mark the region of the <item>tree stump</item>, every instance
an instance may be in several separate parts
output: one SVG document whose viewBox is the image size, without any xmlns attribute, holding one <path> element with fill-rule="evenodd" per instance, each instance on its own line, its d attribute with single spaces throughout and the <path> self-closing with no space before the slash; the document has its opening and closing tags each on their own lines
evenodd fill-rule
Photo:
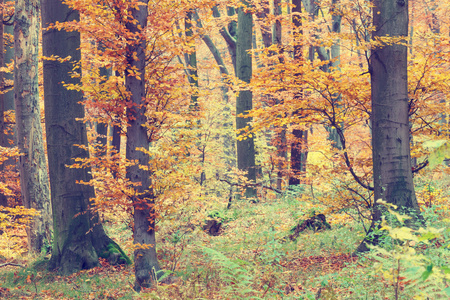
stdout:
<svg viewBox="0 0 450 300">
<path fill-rule="evenodd" d="M 208 220 L 207 223 L 203 228 L 208 234 L 213 236 L 217 236 L 220 234 L 220 230 L 222 225 L 222 223 L 214 219 L 210 219 L 212 220 Z"/>
<path fill-rule="evenodd" d="M 314 232 L 325 229 L 331 229 L 331 226 L 327 223 L 326 218 L 324 214 L 319 214 L 313 216 L 291 229 L 292 234 L 288 236 L 291 241 L 292 241 L 296 239 L 299 235 L 299 234 L 307 229 L 311 229 L 315 231 Z"/>
</svg>

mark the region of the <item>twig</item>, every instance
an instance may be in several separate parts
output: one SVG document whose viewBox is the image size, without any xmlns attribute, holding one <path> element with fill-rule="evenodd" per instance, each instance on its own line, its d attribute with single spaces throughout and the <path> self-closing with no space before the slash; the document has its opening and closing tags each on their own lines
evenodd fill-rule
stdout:
<svg viewBox="0 0 450 300">
<path fill-rule="evenodd" d="M 418 165 L 412 169 L 412 173 L 415 173 L 419 171 L 427 166 L 428 166 L 429 162 L 428 159 Z"/>
<path fill-rule="evenodd" d="M 0 268 L 3 267 L 11 265 L 9 266 L 15 266 L 23 268 L 27 268 L 24 266 L 19 264 L 8 262 L 9 263 L 0 264 Z"/>
</svg>

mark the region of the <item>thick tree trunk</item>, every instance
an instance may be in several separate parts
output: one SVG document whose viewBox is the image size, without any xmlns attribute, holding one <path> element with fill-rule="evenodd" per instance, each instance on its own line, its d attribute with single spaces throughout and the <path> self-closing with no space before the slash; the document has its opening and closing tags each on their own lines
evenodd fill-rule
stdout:
<svg viewBox="0 0 450 300">
<path fill-rule="evenodd" d="M 126 156 L 128 160 L 139 162 L 127 168 L 127 177 L 133 182 L 138 182 L 141 184 L 135 188 L 135 194 L 132 200 L 134 209 L 134 242 L 136 249 L 134 253 L 135 271 L 135 290 L 139 292 L 142 287 L 150 287 L 157 278 L 161 275 L 156 252 L 155 226 L 154 196 L 151 187 L 150 171 L 140 168 L 140 166 L 148 166 L 149 162 L 149 158 L 148 154 L 138 150 L 138 148 L 149 149 L 149 141 L 146 127 L 142 126 L 146 123 L 145 110 L 145 56 L 146 42 L 143 30 L 147 24 L 147 16 L 148 14 L 147 1 L 141 2 L 145 4 L 139 7 L 139 10 L 131 9 L 132 15 L 136 23 L 129 22 L 126 26 L 129 31 L 135 34 L 137 40 L 129 41 L 127 49 L 127 56 L 128 68 L 134 68 L 139 72 L 139 76 L 130 75 L 127 71 L 125 81 L 126 87 L 130 94 L 130 102 L 134 105 L 127 110 L 128 122 Z"/>
<path fill-rule="evenodd" d="M 252 48 L 252 13 L 246 11 L 248 3 L 243 1 L 244 7 L 239 8 L 238 13 L 237 43 L 236 48 L 236 76 L 245 83 L 250 83 L 252 75 L 252 56 L 249 52 Z M 255 149 L 254 146 L 254 139 L 253 136 L 243 140 L 237 139 L 237 159 L 238 169 L 247 173 L 247 179 L 256 183 Z M 252 92 L 247 89 L 239 92 L 236 102 L 236 128 L 239 132 L 242 129 L 249 128 L 251 120 L 249 117 L 239 117 L 240 114 L 247 114 L 252 108 Z M 255 187 L 246 187 L 245 196 L 249 198 L 254 198 L 257 196 Z"/>
<path fill-rule="evenodd" d="M 407 59 L 407 46 L 398 44 L 373 48 L 370 63 L 372 94 L 372 137 L 373 159 L 374 194 L 375 200 L 381 199 L 389 203 L 397 205 L 401 211 L 415 215 L 417 221 L 417 215 L 420 211 L 416 200 L 411 169 L 408 110 Z M 398 0 L 374 0 L 373 17 L 375 29 L 373 33 L 373 38 L 390 36 L 407 38 L 408 32 L 408 1 Z M 375 203 L 371 231 L 382 216 L 380 210 Z M 367 245 L 363 242 L 356 251 L 367 251 Z M 378 243 L 376 238 L 371 243 Z"/>
<path fill-rule="evenodd" d="M 45 239 L 51 241 L 51 218 L 50 195 L 46 159 L 42 136 L 42 129 L 41 122 L 38 85 L 38 64 L 39 10 L 39 0 L 16 0 L 15 7 L 15 24 L 14 33 L 15 55 L 14 83 L 16 116 L 16 134 L 17 144 L 22 155 L 19 159 L 19 166 L 22 200 L 25 208 L 33 208 L 39 211 L 40 215 L 35 217 L 30 227 L 27 231 L 29 249 L 34 252 L 40 252 Z"/>
<path fill-rule="evenodd" d="M 87 151 L 75 145 L 87 145 L 86 125 L 76 119 L 84 117 L 84 108 L 80 103 L 82 96 L 81 92 L 66 89 L 62 82 L 69 84 L 79 84 L 79 79 L 70 77 L 74 63 L 80 61 L 80 35 L 76 32 L 68 32 L 63 30 L 47 29 L 49 23 L 75 20 L 79 19 L 79 14 L 68 7 L 59 0 L 42 0 L 43 52 L 44 57 L 58 56 L 63 58 L 70 56 L 72 61 L 61 62 L 45 59 L 43 64 L 46 127 L 48 158 L 52 205 L 54 231 L 52 255 L 50 263 L 50 269 L 57 269 L 64 274 L 69 274 L 79 270 L 91 268 L 97 265 L 99 256 L 109 258 L 114 262 L 124 262 L 126 259 L 117 244 L 107 237 L 102 226 L 98 224 L 96 215 L 91 215 L 89 208 L 89 199 L 94 196 L 94 187 L 77 184 L 78 179 L 86 182 L 91 179 L 89 169 L 73 169 L 66 166 L 73 164 L 75 158 L 84 158 L 89 157 Z M 117 261 L 117 252 L 121 253 L 124 258 Z"/>
</svg>

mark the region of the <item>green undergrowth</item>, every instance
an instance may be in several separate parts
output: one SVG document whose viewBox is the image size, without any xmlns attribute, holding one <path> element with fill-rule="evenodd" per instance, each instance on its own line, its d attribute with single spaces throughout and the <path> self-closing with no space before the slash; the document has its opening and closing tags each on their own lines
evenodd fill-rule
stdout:
<svg viewBox="0 0 450 300">
<path fill-rule="evenodd" d="M 447 299 L 446 276 L 450 273 L 448 247 L 450 241 L 446 220 L 442 218 L 437 207 L 430 207 L 424 215 L 430 230 L 421 232 L 411 232 L 398 221 L 396 226 L 384 225 L 384 241 L 382 247 L 374 247 L 370 253 L 360 257 L 350 256 L 364 236 L 363 226 L 342 215 L 327 215 L 327 220 L 331 225 L 331 230 L 314 231 L 307 229 L 293 242 L 288 238 L 291 228 L 312 214 L 310 205 L 291 199 L 277 199 L 270 202 L 248 203 L 244 201 L 234 202 L 228 210 L 226 201 L 210 206 L 195 219 L 191 211 L 158 223 L 158 257 L 163 270 L 174 278 L 170 284 L 155 283 L 154 288 L 143 290 L 139 295 L 132 290 L 134 281 L 133 266 L 110 266 L 103 259 L 102 266 L 66 277 L 47 271 L 47 260 L 42 257 L 22 262 L 27 268 L 11 266 L 0 269 L 0 299 L 7 299 L 423 299 L 422 294 L 434 295 L 431 299 Z M 121 225 L 109 225 L 108 232 L 131 258 L 129 227 Z M 215 218 L 222 222 L 219 236 L 211 236 L 205 233 L 202 227 L 208 218 Z M 321 207 L 314 207 L 318 214 Z M 397 235 L 408 231 L 409 235 Z"/>
<path fill-rule="evenodd" d="M 9 267 L 5 270 L 0 270 L 0 298 L 3 299 L 132 299 L 135 293 L 132 289 L 127 274 L 132 274 L 132 267 L 128 266 L 114 267 L 106 264 L 102 266 L 89 270 L 84 270 L 76 273 L 70 276 L 60 276 L 55 272 L 48 271 L 48 258 L 43 257 L 39 257 L 26 267 Z"/>
</svg>

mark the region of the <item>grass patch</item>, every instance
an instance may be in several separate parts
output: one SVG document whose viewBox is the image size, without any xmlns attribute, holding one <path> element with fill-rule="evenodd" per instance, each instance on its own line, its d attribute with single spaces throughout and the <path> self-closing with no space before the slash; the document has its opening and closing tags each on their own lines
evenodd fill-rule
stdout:
<svg viewBox="0 0 450 300">
<path fill-rule="evenodd" d="M 242 201 L 233 203 L 231 209 L 216 207 L 211 209 L 224 221 L 220 236 L 210 236 L 202 230 L 203 222 L 194 223 L 187 217 L 159 222 L 158 242 L 157 247 L 161 267 L 174 276 L 175 280 L 169 284 L 157 284 L 151 289 L 144 289 L 139 295 L 133 291 L 134 277 L 133 266 L 111 266 L 102 258 L 100 267 L 63 277 L 47 271 L 47 258 L 29 259 L 25 268 L 10 266 L 0 269 L 0 298 L 7 299 L 245 299 L 395 299 L 393 283 L 396 261 L 391 259 L 395 253 L 382 254 L 378 251 L 364 257 L 351 257 L 352 253 L 363 238 L 363 229 L 361 225 L 347 220 L 344 215 L 327 215 L 332 229 L 315 232 L 307 229 L 294 241 L 287 239 L 290 230 L 304 216 L 311 215 L 308 206 L 292 200 L 279 199 L 273 202 L 253 204 Z M 450 239 L 447 230 L 439 238 L 414 248 L 418 255 L 431 258 L 424 261 L 434 266 L 435 270 L 447 270 L 449 256 L 448 247 Z M 407 299 L 412 299 L 420 290 L 437 289 L 436 285 L 429 286 L 412 277 L 409 283 L 407 263 L 402 262 L 401 279 L 398 292 Z M 431 225 L 449 227 L 447 223 L 429 208 L 427 219 Z M 126 229 L 114 226 L 108 229 L 113 238 L 126 245 L 130 240 L 122 241 Z M 205 211 L 205 218 L 211 212 Z"/>
</svg>

